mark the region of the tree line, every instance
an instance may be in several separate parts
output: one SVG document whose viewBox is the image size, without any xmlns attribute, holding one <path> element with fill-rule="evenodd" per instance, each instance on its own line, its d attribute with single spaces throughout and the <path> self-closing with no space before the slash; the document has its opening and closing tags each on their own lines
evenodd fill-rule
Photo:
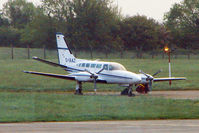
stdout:
<svg viewBox="0 0 199 133">
<path fill-rule="evenodd" d="M 138 56 L 141 56 L 142 52 L 162 49 L 166 44 L 173 48 L 195 49 L 199 49 L 199 35 L 198 37 L 199 29 L 199 0 L 185 0 L 178 4 L 174 4 L 171 8 L 169 12 L 164 15 L 164 22 L 160 23 L 153 19 L 146 16 L 139 15 L 123 17 L 120 11 L 116 5 L 115 6 L 111 0 L 41 0 L 41 5 L 36 6 L 32 3 L 25 0 L 8 0 L 8 2 L 4 4 L 3 8 L 0 12 L 0 46 L 10 46 L 11 44 L 17 47 L 38 47 L 56 48 L 55 32 L 63 32 L 69 45 L 75 50 L 84 49 L 89 50 L 92 57 L 93 49 L 103 51 L 108 55 L 111 51 L 119 51 L 122 55 L 125 50 L 135 50 L 138 52 Z"/>
</svg>

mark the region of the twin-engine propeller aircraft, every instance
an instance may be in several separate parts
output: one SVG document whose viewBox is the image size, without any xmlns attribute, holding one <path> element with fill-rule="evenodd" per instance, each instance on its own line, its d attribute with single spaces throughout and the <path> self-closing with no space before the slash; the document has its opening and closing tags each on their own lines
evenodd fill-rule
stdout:
<svg viewBox="0 0 199 133">
<path fill-rule="evenodd" d="M 135 84 L 137 93 L 147 93 L 152 90 L 152 84 L 153 82 L 164 81 L 179 80 L 183 80 L 187 79 L 182 77 L 176 78 L 172 77 L 168 78 L 154 78 L 157 74 L 161 72 L 161 70 L 152 75 L 144 73 L 145 72 L 140 71 L 140 75 L 133 72 L 127 71 L 124 66 L 118 63 L 112 62 L 93 61 L 80 59 L 75 58 L 70 50 L 67 45 L 64 39 L 64 35 L 60 33 L 57 33 L 56 35 L 58 54 L 59 59 L 59 63 L 55 63 L 45 60 L 41 59 L 37 57 L 32 58 L 36 60 L 53 66 L 60 67 L 67 71 L 67 72 L 71 74 L 65 75 L 48 73 L 29 71 L 23 71 L 26 73 L 45 76 L 63 79 L 69 80 L 73 80 L 77 82 L 75 94 L 80 95 L 82 95 L 82 83 L 85 82 L 93 82 L 94 84 L 94 91 L 96 92 L 97 88 L 96 85 L 97 83 L 112 84 L 118 84 L 122 86 L 127 86 L 127 88 L 122 91 L 121 93 L 122 95 L 135 96 L 132 92 L 132 88 Z"/>
</svg>

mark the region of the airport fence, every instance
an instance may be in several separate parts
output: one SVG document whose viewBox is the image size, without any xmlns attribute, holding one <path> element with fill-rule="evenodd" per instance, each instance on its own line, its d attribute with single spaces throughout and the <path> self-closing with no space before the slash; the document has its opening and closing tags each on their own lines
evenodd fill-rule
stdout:
<svg viewBox="0 0 199 133">
<path fill-rule="evenodd" d="M 12 47 L 0 47 L 0 58 L 1 60 L 6 59 L 14 59 L 12 60 L 19 59 L 30 59 L 34 56 L 36 56 L 45 59 L 57 59 L 57 50 L 55 49 L 48 49 L 44 47 L 42 48 L 29 48 L 31 47 L 23 48 L 18 48 L 14 47 L 10 46 Z M 120 52 L 116 51 L 111 52 L 108 54 L 107 54 L 102 51 L 93 51 L 92 54 L 93 58 L 96 59 L 102 59 L 106 58 L 111 59 L 122 59 L 120 58 L 129 59 L 135 59 L 139 58 L 146 59 L 164 59 L 168 58 L 167 54 L 166 54 L 162 51 L 143 51 L 141 55 L 139 53 L 139 57 L 137 52 L 132 50 L 133 51 L 128 50 L 130 51 L 125 51 L 121 54 Z M 175 50 L 171 55 L 172 58 L 175 59 L 199 59 L 199 51 L 183 50 Z M 82 50 L 76 50 L 74 53 L 74 50 L 72 50 L 75 56 L 79 58 L 81 58 L 90 59 L 91 57 L 90 51 Z"/>
</svg>

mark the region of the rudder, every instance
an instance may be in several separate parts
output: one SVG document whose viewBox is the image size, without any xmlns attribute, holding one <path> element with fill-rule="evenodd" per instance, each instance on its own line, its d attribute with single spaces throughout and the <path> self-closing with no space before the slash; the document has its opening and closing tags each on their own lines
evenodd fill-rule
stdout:
<svg viewBox="0 0 199 133">
<path fill-rule="evenodd" d="M 76 59 L 68 47 L 65 41 L 64 36 L 62 33 L 57 33 L 56 36 L 57 44 L 58 56 L 59 60 L 59 64 L 63 65 L 67 65 L 66 66 L 76 62 Z"/>
</svg>

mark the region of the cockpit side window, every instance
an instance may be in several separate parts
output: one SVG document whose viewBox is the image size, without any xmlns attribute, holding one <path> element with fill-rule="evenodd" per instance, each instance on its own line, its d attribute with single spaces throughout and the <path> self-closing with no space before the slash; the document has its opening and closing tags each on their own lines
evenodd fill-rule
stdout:
<svg viewBox="0 0 199 133">
<path fill-rule="evenodd" d="M 111 63 L 110 65 L 109 63 L 109 69 L 110 71 L 117 70 L 121 70 L 126 71 L 125 67 L 120 64 L 115 63 Z"/>
<path fill-rule="evenodd" d="M 114 70 L 114 67 L 111 65 L 109 65 L 109 69 L 110 71 Z"/>
</svg>

